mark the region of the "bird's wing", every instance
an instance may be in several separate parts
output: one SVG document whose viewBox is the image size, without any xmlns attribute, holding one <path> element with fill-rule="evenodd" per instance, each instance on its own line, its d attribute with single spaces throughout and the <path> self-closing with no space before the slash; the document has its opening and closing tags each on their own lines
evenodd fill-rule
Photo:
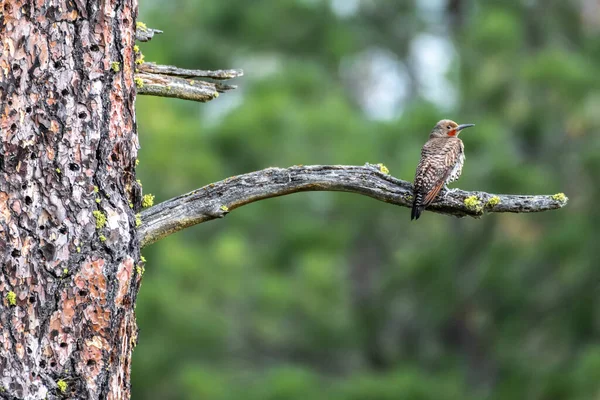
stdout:
<svg viewBox="0 0 600 400">
<path fill-rule="evenodd" d="M 423 206 L 427 206 L 432 203 L 439 193 L 459 158 L 462 151 L 462 143 L 457 140 L 444 139 L 442 143 L 433 143 L 428 146 L 424 146 L 423 151 L 424 155 L 430 155 L 422 158 L 429 161 L 423 164 L 423 179 L 424 183 L 423 188 L 426 194 L 423 202 Z"/>
<path fill-rule="evenodd" d="M 428 192 L 423 201 L 423 206 L 427 206 L 432 203 L 435 198 L 436 198 L 444 184 L 449 174 L 450 170 L 436 182 L 431 190 Z"/>
</svg>

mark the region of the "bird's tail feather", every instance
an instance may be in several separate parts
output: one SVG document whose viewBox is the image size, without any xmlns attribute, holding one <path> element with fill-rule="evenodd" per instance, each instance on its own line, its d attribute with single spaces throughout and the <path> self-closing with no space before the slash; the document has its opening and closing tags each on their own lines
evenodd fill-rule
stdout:
<svg viewBox="0 0 600 400">
<path fill-rule="evenodd" d="M 420 193 L 415 193 L 414 196 L 411 214 L 411 221 L 414 220 L 418 220 L 424 208 L 422 204 L 423 195 Z"/>
</svg>

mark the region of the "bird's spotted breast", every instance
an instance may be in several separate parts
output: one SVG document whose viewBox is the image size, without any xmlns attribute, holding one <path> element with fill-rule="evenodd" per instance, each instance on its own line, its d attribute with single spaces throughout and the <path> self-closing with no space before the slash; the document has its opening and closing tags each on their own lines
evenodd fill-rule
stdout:
<svg viewBox="0 0 600 400">
<path fill-rule="evenodd" d="M 458 159 L 446 181 L 446 185 L 452 182 L 457 180 L 460 176 L 462 172 L 462 166 L 463 168 L 465 158 L 464 153 L 461 153 L 458 158 Z"/>
</svg>

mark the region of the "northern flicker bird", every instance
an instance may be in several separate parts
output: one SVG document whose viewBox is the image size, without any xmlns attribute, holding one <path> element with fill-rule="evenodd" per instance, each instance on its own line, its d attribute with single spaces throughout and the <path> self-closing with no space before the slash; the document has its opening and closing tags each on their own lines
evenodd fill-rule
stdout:
<svg viewBox="0 0 600 400">
<path fill-rule="evenodd" d="M 415 174 L 413 194 L 413 203 L 411 215 L 411 220 L 418 219 L 425 208 L 431 204 L 443 187 L 447 190 L 447 184 L 458 179 L 461 174 L 464 161 L 464 146 L 462 140 L 458 138 L 460 131 L 466 128 L 474 126 L 474 124 L 465 124 L 459 125 L 451 120 L 441 120 L 435 126 L 429 135 L 429 139 L 422 148 L 421 157 Z"/>
</svg>

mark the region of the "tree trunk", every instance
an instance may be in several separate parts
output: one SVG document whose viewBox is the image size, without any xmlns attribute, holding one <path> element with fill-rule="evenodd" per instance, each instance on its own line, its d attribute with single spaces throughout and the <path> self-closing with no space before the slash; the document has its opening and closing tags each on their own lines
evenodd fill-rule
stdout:
<svg viewBox="0 0 600 400">
<path fill-rule="evenodd" d="M 133 307 L 140 283 L 139 251 L 134 210 L 137 206 L 135 168 L 138 145 L 134 109 L 135 92 L 133 49 L 137 0 L 72 1 L 0 0 L 0 38 L 2 49 L 0 60 L 0 296 L 0 398 L 17 399 L 73 398 L 98 399 L 124 399 L 130 396 L 130 362 L 137 335 Z"/>
</svg>

